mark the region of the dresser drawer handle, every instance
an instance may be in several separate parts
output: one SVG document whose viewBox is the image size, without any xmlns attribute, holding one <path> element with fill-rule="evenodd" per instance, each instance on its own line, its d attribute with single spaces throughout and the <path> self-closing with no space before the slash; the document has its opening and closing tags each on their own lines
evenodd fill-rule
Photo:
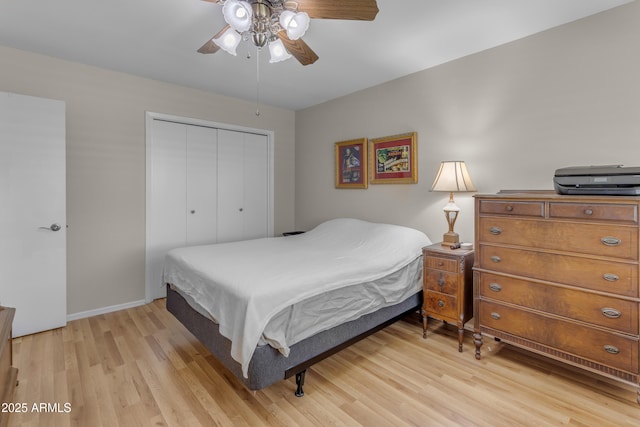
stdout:
<svg viewBox="0 0 640 427">
<path fill-rule="evenodd" d="M 490 234 L 495 235 L 500 235 L 502 233 L 502 229 L 494 226 L 489 229 Z"/>
<path fill-rule="evenodd" d="M 613 308 L 602 308 L 601 311 L 604 316 L 611 319 L 615 319 L 620 318 L 622 314 L 620 311 Z"/>
<path fill-rule="evenodd" d="M 508 212 L 512 212 L 514 208 L 512 207 L 514 206 L 508 205 L 505 208 L 505 210 Z"/>
<path fill-rule="evenodd" d="M 499 320 L 501 319 L 501 315 L 499 313 L 493 312 L 489 315 L 495 320 Z"/>
<path fill-rule="evenodd" d="M 497 283 L 490 283 L 489 286 L 490 290 L 494 291 L 495 292 L 500 292 L 502 289 L 501 285 L 500 285 Z"/>
<path fill-rule="evenodd" d="M 614 237 L 608 237 L 602 237 L 601 240 L 602 243 L 607 246 L 617 246 L 621 244 L 621 240 Z"/>
<path fill-rule="evenodd" d="M 604 345 L 604 350 L 611 354 L 619 354 L 620 350 L 615 346 L 611 345 Z"/>
<path fill-rule="evenodd" d="M 442 261 L 438 261 L 437 266 L 441 267 L 444 266 L 444 262 Z"/>
<path fill-rule="evenodd" d="M 610 282 L 614 282 L 619 280 L 619 276 L 609 273 L 607 273 L 603 275 L 603 277 L 604 279 Z"/>
<path fill-rule="evenodd" d="M 501 258 L 498 256 L 492 256 L 491 259 L 494 263 L 498 263 L 501 262 Z"/>
<path fill-rule="evenodd" d="M 593 215 L 593 210 L 591 209 L 585 209 L 584 212 L 585 215 L 589 216 Z"/>
<path fill-rule="evenodd" d="M 442 307 L 440 308 L 444 307 L 445 304 L 444 301 L 440 300 L 439 299 L 437 303 L 438 307 Z"/>
</svg>

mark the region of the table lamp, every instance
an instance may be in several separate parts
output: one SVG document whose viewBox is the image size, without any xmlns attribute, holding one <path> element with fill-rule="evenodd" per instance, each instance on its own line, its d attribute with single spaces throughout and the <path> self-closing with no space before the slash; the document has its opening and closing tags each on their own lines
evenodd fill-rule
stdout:
<svg viewBox="0 0 640 427">
<path fill-rule="evenodd" d="M 448 232 L 443 235 L 442 246 L 451 246 L 459 243 L 459 235 L 454 232 L 454 226 L 458 216 L 460 208 L 455 204 L 453 194 L 455 192 L 468 192 L 476 190 L 471 180 L 464 161 L 442 161 L 440 167 L 430 191 L 450 192 L 449 201 L 443 209 L 449 228 Z"/>
</svg>

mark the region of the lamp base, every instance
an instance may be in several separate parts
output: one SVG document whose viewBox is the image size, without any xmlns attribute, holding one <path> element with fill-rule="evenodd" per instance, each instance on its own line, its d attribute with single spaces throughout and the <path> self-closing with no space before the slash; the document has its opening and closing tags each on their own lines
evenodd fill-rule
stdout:
<svg viewBox="0 0 640 427">
<path fill-rule="evenodd" d="M 448 232 L 443 234 L 443 240 L 441 244 L 443 246 L 450 246 L 459 243 L 459 236 L 457 233 L 453 232 Z"/>
</svg>

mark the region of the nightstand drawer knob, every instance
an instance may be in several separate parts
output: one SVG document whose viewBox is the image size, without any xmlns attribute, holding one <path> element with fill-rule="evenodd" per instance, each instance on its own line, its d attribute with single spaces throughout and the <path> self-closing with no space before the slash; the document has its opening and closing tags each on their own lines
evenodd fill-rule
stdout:
<svg viewBox="0 0 640 427">
<path fill-rule="evenodd" d="M 490 234 L 495 235 L 500 235 L 502 233 L 502 229 L 500 227 L 496 227 L 494 226 L 489 229 Z"/>
<path fill-rule="evenodd" d="M 611 354 L 619 354 L 620 350 L 615 346 L 611 345 L 605 345 L 604 348 L 604 350 Z"/>
<path fill-rule="evenodd" d="M 501 262 L 501 258 L 498 256 L 492 256 L 491 259 L 494 263 L 498 263 Z"/>
<path fill-rule="evenodd" d="M 621 244 L 621 240 L 614 237 L 602 237 L 601 240 L 602 243 L 607 246 L 617 246 Z"/>
<path fill-rule="evenodd" d="M 514 208 L 512 207 L 514 206 L 509 205 L 508 204 L 505 208 L 506 211 L 511 212 L 512 212 Z"/>
<path fill-rule="evenodd" d="M 442 307 L 440 308 L 444 307 L 445 304 L 444 301 L 440 300 L 439 299 L 437 303 L 438 307 Z"/>
<path fill-rule="evenodd" d="M 618 280 L 619 280 L 619 276 L 609 273 L 607 273 L 603 275 L 603 277 L 604 279 L 610 282 L 614 282 Z"/>
<path fill-rule="evenodd" d="M 593 210 L 591 209 L 585 209 L 584 212 L 585 215 L 589 216 L 593 215 Z"/>
<path fill-rule="evenodd" d="M 441 271 L 437 282 L 438 286 L 442 289 L 444 287 L 445 283 L 444 275 Z"/>
<path fill-rule="evenodd" d="M 494 291 L 495 292 L 500 292 L 502 289 L 501 285 L 500 285 L 497 283 L 490 283 L 489 286 L 490 290 Z"/>
<path fill-rule="evenodd" d="M 615 319 L 620 318 L 622 314 L 620 311 L 613 308 L 602 308 L 601 313 L 606 317 L 611 319 Z"/>
<path fill-rule="evenodd" d="M 501 319 L 501 315 L 499 313 L 493 312 L 489 315 L 495 320 L 499 320 Z"/>
</svg>

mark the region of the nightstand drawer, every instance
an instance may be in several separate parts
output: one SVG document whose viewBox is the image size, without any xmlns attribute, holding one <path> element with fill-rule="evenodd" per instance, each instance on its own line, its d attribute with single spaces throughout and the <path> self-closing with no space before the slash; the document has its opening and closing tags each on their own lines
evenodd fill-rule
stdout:
<svg viewBox="0 0 640 427">
<path fill-rule="evenodd" d="M 450 295 L 457 295 L 458 291 L 458 274 L 428 268 L 425 271 L 425 278 L 424 287 L 426 290 L 430 290 Z"/>
<path fill-rule="evenodd" d="M 483 326 L 495 329 L 537 343 L 555 348 L 561 348 L 563 352 L 579 355 L 584 358 L 630 372 L 637 372 L 639 359 L 638 355 L 639 345 L 637 338 L 613 333 L 594 328 L 586 327 L 582 324 L 566 321 L 536 313 L 487 301 L 483 301 L 479 308 L 479 320 Z"/>
<path fill-rule="evenodd" d="M 479 277 L 480 293 L 481 297 L 550 313 L 556 315 L 627 333 L 638 334 L 639 330 L 638 303 L 628 300 L 577 290 L 487 273 L 481 273 Z"/>
<path fill-rule="evenodd" d="M 424 294 L 424 310 L 429 314 L 434 314 L 437 316 L 445 317 L 457 321 L 456 315 L 457 313 L 457 298 L 436 292 L 429 292 L 429 291 Z"/>
<path fill-rule="evenodd" d="M 425 256 L 425 268 L 436 269 L 451 272 L 458 272 L 458 260 L 430 255 Z"/>
</svg>

